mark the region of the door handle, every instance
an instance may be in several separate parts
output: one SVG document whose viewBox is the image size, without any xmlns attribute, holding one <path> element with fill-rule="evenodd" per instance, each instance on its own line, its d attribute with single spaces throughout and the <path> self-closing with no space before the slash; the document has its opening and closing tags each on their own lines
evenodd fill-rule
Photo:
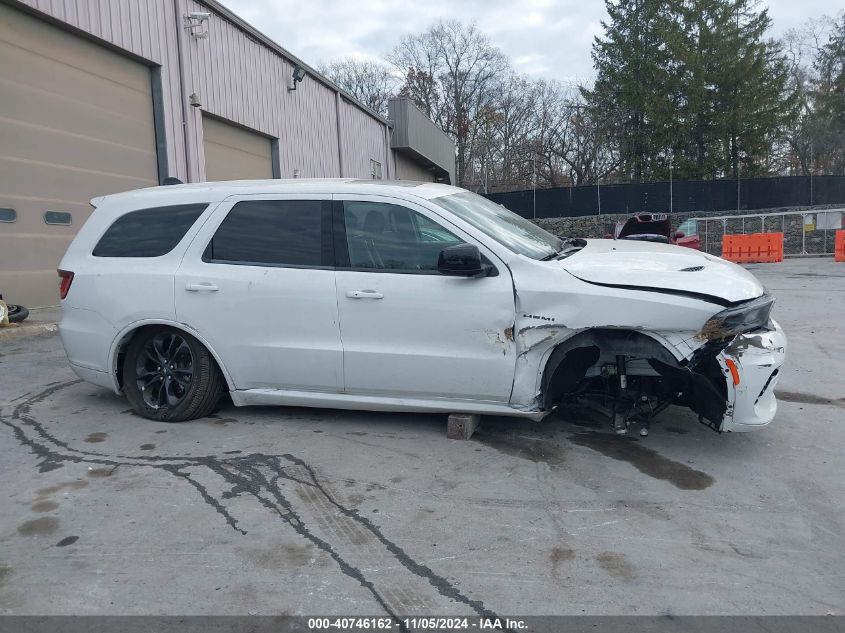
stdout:
<svg viewBox="0 0 845 633">
<path fill-rule="evenodd" d="M 349 298 L 354 299 L 383 299 L 384 296 L 383 293 L 372 290 L 354 290 L 346 292 L 346 296 Z"/>
<path fill-rule="evenodd" d="M 185 288 L 187 291 L 194 292 L 204 291 L 209 292 L 215 292 L 219 290 L 217 286 L 210 283 L 204 282 L 205 283 L 186 284 Z"/>
</svg>

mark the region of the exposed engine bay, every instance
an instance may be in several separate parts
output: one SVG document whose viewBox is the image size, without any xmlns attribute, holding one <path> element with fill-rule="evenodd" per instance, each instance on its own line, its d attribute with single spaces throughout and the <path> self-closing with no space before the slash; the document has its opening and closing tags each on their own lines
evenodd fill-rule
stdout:
<svg viewBox="0 0 845 633">
<path fill-rule="evenodd" d="M 689 408 L 697 414 L 699 421 L 716 431 L 737 430 L 725 423 L 733 418 L 736 391 L 741 387 L 742 356 L 753 347 L 764 356 L 767 351 L 776 352 L 776 340 L 768 344 L 762 340 L 765 334 L 775 332 L 777 326 L 768 318 L 774 300 L 769 294 L 730 307 L 711 318 L 696 336 L 699 346 L 689 358 L 680 362 L 653 338 L 641 332 L 601 329 L 583 332 L 556 348 L 549 361 L 543 383 L 544 406 L 548 408 L 575 404 L 591 408 L 605 415 L 616 432 L 623 436 L 631 426 L 639 426 L 641 435 L 647 435 L 653 418 L 673 404 Z M 778 369 L 772 361 L 759 393 L 755 393 L 754 407 L 773 391 Z M 756 369 L 766 372 L 766 363 L 749 362 L 745 372 L 746 389 L 760 382 Z"/>
</svg>

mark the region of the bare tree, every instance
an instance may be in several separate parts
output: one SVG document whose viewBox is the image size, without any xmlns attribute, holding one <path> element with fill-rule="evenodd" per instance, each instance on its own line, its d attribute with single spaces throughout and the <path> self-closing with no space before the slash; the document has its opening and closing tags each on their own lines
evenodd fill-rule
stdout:
<svg viewBox="0 0 845 633">
<path fill-rule="evenodd" d="M 514 73 L 509 73 L 495 90 L 491 104 L 492 110 L 482 125 L 478 127 L 475 145 L 481 169 L 479 181 L 483 178 L 485 191 L 510 190 L 531 186 L 532 162 L 534 158 L 533 141 L 535 120 L 533 112 L 536 99 L 536 87 L 532 82 Z"/>
<path fill-rule="evenodd" d="M 321 65 L 319 71 L 371 109 L 383 115 L 387 115 L 387 103 L 390 98 L 395 95 L 399 84 L 399 79 L 390 67 L 380 62 L 348 58 Z"/>
<path fill-rule="evenodd" d="M 812 18 L 800 25 L 787 31 L 781 42 L 789 62 L 790 76 L 790 86 L 798 95 L 800 106 L 800 113 L 795 122 L 785 131 L 784 136 L 776 146 L 777 162 L 771 166 L 774 171 L 796 175 L 809 175 L 814 169 L 814 163 L 821 163 L 814 154 L 826 146 L 828 135 L 828 130 L 825 122 L 815 115 L 815 99 L 820 78 L 814 62 L 818 59 L 835 25 L 835 18 L 825 15 L 818 18 Z"/>
<path fill-rule="evenodd" d="M 545 186 L 575 186 L 593 184 L 598 180 L 612 179 L 619 169 L 618 144 L 613 142 L 613 131 L 619 123 L 614 117 L 612 112 L 594 110 L 584 101 L 580 87 L 561 83 L 540 81 L 536 91 L 535 124 L 535 143 L 538 160 L 539 181 Z"/>
<path fill-rule="evenodd" d="M 405 36 L 387 57 L 401 74 L 404 82 L 400 93 L 410 98 L 455 140 L 457 155 L 456 159 L 457 183 L 471 184 L 469 178 L 479 157 L 480 144 L 484 145 L 480 134 L 494 114 L 497 89 L 508 69 L 508 60 L 473 23 L 468 25 L 455 20 L 445 21 L 441 20 L 420 35 Z"/>
</svg>

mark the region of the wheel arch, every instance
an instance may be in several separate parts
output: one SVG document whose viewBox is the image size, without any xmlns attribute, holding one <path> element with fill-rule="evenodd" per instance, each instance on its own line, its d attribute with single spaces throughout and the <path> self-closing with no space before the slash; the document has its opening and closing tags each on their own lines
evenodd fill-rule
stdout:
<svg viewBox="0 0 845 633">
<path fill-rule="evenodd" d="M 119 393 L 123 390 L 122 377 L 122 365 L 121 361 L 125 348 L 138 332 L 144 329 L 156 326 L 167 326 L 181 331 L 193 337 L 208 350 L 217 364 L 226 382 L 227 387 L 231 392 L 235 388 L 231 377 L 218 353 L 210 343 L 198 332 L 187 324 L 165 319 L 144 319 L 126 325 L 113 340 L 109 354 L 109 366 L 115 392 Z"/>
<path fill-rule="evenodd" d="M 568 386 L 572 386 L 583 378 L 589 368 L 605 353 L 612 352 L 616 354 L 653 358 L 672 365 L 677 365 L 682 358 L 681 354 L 663 338 L 653 333 L 638 330 L 603 328 L 593 328 L 581 331 L 551 347 L 548 351 L 540 375 L 540 387 L 539 400 L 543 410 L 548 410 L 553 404 L 554 396 L 559 393 L 565 393 Z M 564 363 L 565 359 L 570 359 L 571 363 Z"/>
</svg>

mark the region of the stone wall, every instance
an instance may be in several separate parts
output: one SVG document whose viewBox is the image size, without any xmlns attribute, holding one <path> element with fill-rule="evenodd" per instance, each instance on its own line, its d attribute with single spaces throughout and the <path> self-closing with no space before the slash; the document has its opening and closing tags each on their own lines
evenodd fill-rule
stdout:
<svg viewBox="0 0 845 633">
<path fill-rule="evenodd" d="M 833 253 L 834 231 L 815 229 L 804 231 L 802 211 L 810 214 L 825 209 L 841 209 L 843 205 L 810 206 L 734 212 L 677 213 L 672 215 L 673 231 L 689 218 L 699 218 L 698 227 L 702 250 L 717 255 L 721 254 L 723 233 L 735 234 L 765 232 L 784 232 L 784 254 L 795 255 L 805 252 L 809 254 Z M 616 222 L 626 220 L 631 214 L 604 214 L 600 216 L 588 216 L 538 219 L 533 222 L 560 237 L 600 238 L 613 234 Z M 705 221 L 701 219 L 715 216 L 748 215 L 753 213 L 755 217 Z M 758 214 L 763 215 L 772 213 L 796 213 L 792 215 L 768 217 L 761 221 Z"/>
</svg>

